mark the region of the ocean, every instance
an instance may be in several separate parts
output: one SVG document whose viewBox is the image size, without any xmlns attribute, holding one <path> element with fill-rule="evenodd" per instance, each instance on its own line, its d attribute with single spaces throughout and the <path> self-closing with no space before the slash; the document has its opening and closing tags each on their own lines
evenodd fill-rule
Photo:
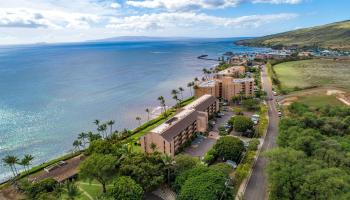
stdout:
<svg viewBox="0 0 350 200">
<path fill-rule="evenodd" d="M 95 130 L 95 126 L 92 122 L 96 119 L 103 121 L 112 119 L 116 121 L 115 127 L 119 130 L 135 128 L 138 123 L 135 119 L 139 115 L 143 122 L 148 118 L 144 108 L 156 109 L 159 104 L 157 98 L 163 94 L 168 105 L 175 103 L 171 98 L 170 91 L 181 86 L 185 89 L 184 95 L 189 97 L 189 89 L 185 86 L 196 77 L 201 77 L 203 67 L 209 68 L 217 64 L 217 62 L 197 59 L 200 55 L 205 54 L 212 58 L 217 58 L 227 51 L 236 52 L 249 52 L 262 51 L 266 49 L 237 46 L 233 44 L 234 38 L 228 39 L 192 39 L 172 41 L 136 42 L 110 42 L 16 46 L 0 46 L 0 159 L 9 154 L 18 156 L 20 158 L 25 154 L 32 154 L 35 158 L 32 164 L 37 165 L 64 154 L 72 150 L 72 143 L 79 132 Z M 10 169 L 1 163 L 0 168 L 0 181 L 4 180 L 10 176 Z"/>
</svg>

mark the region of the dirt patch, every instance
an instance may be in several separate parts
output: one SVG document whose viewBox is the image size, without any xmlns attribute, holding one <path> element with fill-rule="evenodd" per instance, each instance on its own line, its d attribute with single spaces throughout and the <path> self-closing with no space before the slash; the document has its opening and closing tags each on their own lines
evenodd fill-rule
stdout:
<svg viewBox="0 0 350 200">
<path fill-rule="evenodd" d="M 18 192 L 14 187 L 14 185 L 13 187 L 12 185 L 8 187 L 1 190 L 0 193 L 0 199 L 3 200 L 15 200 L 24 199 L 25 197 L 25 195 Z"/>
<path fill-rule="evenodd" d="M 282 97 L 280 100 L 281 105 L 286 106 L 287 106 L 294 102 L 299 100 L 302 96 L 303 97 L 310 95 L 321 95 L 334 96 L 340 101 L 349 106 L 350 106 L 350 92 L 348 92 L 341 90 L 337 88 L 332 88 L 320 87 L 318 88 L 308 89 L 296 92 L 294 92 L 288 95 Z"/>
</svg>

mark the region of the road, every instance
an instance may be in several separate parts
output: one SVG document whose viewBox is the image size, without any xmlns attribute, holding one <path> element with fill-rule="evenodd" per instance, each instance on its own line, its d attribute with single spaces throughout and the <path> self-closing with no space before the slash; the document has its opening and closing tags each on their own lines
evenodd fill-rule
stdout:
<svg viewBox="0 0 350 200">
<path fill-rule="evenodd" d="M 252 174 L 249 181 L 245 191 L 243 199 L 248 200 L 263 200 L 268 198 L 267 189 L 267 179 L 265 171 L 267 163 L 267 161 L 262 155 L 265 151 L 272 148 L 276 146 L 276 139 L 278 131 L 278 123 L 279 121 L 278 112 L 276 108 L 276 104 L 275 100 L 268 100 L 267 103 L 268 107 L 269 123 L 266 136 L 265 137 L 264 142 L 262 146 L 260 154 L 253 168 Z M 267 70 L 265 66 L 263 66 L 262 71 L 262 85 L 263 89 L 267 92 L 268 99 L 274 99 L 274 96 L 272 92 L 272 84 L 267 74 Z"/>
</svg>

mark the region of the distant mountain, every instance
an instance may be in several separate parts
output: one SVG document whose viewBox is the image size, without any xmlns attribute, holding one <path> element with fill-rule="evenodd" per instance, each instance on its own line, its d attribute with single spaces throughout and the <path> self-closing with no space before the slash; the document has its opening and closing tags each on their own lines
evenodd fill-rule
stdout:
<svg viewBox="0 0 350 200">
<path fill-rule="evenodd" d="M 261 46 L 278 48 L 283 47 L 297 46 L 300 47 L 318 47 L 330 49 L 350 50 L 350 20 L 346 20 L 348 21 L 343 21 L 309 28 L 305 28 L 287 32 L 250 39 L 237 41 L 236 44 L 242 45 L 253 46 Z"/>
<path fill-rule="evenodd" d="M 188 37 L 157 37 L 139 36 L 119 36 L 121 37 L 104 38 L 106 39 L 91 40 L 87 42 L 114 42 L 131 41 L 168 41 L 184 39 L 192 39 Z"/>
</svg>

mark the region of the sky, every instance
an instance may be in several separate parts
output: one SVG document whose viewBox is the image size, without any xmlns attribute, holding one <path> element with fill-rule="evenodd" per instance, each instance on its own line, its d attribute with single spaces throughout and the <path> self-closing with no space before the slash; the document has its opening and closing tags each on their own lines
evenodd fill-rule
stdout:
<svg viewBox="0 0 350 200">
<path fill-rule="evenodd" d="M 345 0 L 0 0 L 0 45 L 15 44 L 26 44 L 46 42 L 50 43 L 69 42 L 76 42 L 122 36 L 184 37 L 209 37 L 213 38 L 228 37 L 246 37 L 259 36 L 339 21 L 350 19 L 350 0 Z"/>
</svg>

